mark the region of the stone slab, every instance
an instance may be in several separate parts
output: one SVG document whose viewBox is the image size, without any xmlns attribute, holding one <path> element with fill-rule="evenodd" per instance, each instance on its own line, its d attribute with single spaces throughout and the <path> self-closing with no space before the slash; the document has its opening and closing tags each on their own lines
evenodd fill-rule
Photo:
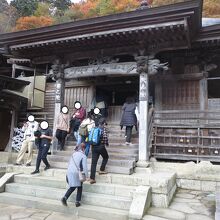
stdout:
<svg viewBox="0 0 220 220">
<path fill-rule="evenodd" d="M 194 214 L 189 214 L 186 216 L 186 220 L 213 220 L 213 218 L 212 217 L 204 216 L 206 215 Z M 218 220 L 217 218 L 216 220 Z"/>
<path fill-rule="evenodd" d="M 169 219 L 155 216 L 149 215 L 145 215 L 143 219 L 144 220 L 169 220 Z"/>
<path fill-rule="evenodd" d="M 12 181 L 15 174 L 16 173 L 7 173 L 5 174 L 4 175 L 4 176 L 0 178 L 0 192 L 4 192 L 5 191 L 5 187 L 6 183 L 11 182 Z"/>
<path fill-rule="evenodd" d="M 149 208 L 151 204 L 151 188 L 146 186 L 138 186 L 133 194 L 133 198 L 129 211 L 129 219 L 142 219 L 142 218 Z"/>
<path fill-rule="evenodd" d="M 185 220 L 185 214 L 179 211 L 174 210 L 170 209 L 162 208 L 150 208 L 148 212 L 149 215 L 157 216 L 159 217 L 166 218 L 170 220 Z"/>
</svg>

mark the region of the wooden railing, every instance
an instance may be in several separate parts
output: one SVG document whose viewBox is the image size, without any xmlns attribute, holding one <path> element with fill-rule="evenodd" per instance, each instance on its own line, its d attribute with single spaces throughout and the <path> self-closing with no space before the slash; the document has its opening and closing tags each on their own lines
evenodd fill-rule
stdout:
<svg viewBox="0 0 220 220">
<path fill-rule="evenodd" d="M 164 125 L 171 125 L 169 126 L 176 125 L 183 126 L 202 127 L 206 126 L 210 127 L 212 126 L 216 127 L 220 127 L 220 111 L 206 111 L 186 110 L 171 110 L 169 111 L 156 111 L 155 113 L 154 122 L 155 124 Z"/>
<path fill-rule="evenodd" d="M 154 138 L 152 151 L 152 155 L 158 158 L 163 159 L 186 160 L 193 160 L 198 162 L 202 160 L 206 160 L 220 162 L 220 112 L 216 111 L 159 111 L 155 112 L 154 129 Z"/>
</svg>

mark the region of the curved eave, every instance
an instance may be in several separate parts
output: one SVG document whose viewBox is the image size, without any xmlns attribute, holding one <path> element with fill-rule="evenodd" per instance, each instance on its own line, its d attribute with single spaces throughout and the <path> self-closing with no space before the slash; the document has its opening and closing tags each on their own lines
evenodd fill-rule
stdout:
<svg viewBox="0 0 220 220">
<path fill-rule="evenodd" d="M 5 34 L 0 35 L 0 45 L 13 46 L 19 44 L 29 43 L 33 43 L 37 41 L 42 41 L 55 39 L 64 37 L 68 37 L 80 35 L 89 34 L 96 32 L 102 32 L 112 30 L 119 30 L 123 28 L 128 28 L 141 26 L 146 25 L 159 24 L 161 21 L 166 22 L 182 18 L 187 18 L 189 23 L 191 27 L 191 35 L 194 35 L 201 27 L 201 16 L 202 0 L 194 0 L 175 4 L 135 11 L 94 18 L 88 19 L 72 22 L 42 28 Z"/>
<path fill-rule="evenodd" d="M 218 24 L 216 25 L 208 26 L 201 29 L 201 31 L 197 38 L 193 43 L 194 46 L 197 47 L 209 47 L 220 46 L 220 24 Z"/>
</svg>

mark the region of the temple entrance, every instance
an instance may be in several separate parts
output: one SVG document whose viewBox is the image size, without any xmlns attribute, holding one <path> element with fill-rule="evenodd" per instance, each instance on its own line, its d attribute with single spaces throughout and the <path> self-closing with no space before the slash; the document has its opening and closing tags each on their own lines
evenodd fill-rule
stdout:
<svg viewBox="0 0 220 220">
<path fill-rule="evenodd" d="M 124 77 L 112 79 L 107 84 L 101 85 L 97 85 L 96 88 L 96 98 L 99 102 L 100 101 L 104 100 L 106 104 L 107 108 L 107 117 L 109 122 L 113 123 L 117 123 L 119 124 L 121 117 L 122 111 L 121 109 L 127 97 L 131 96 L 134 97 L 135 101 L 138 102 L 139 86 L 139 79 L 136 75 L 136 77 L 130 77 L 128 78 Z"/>
</svg>

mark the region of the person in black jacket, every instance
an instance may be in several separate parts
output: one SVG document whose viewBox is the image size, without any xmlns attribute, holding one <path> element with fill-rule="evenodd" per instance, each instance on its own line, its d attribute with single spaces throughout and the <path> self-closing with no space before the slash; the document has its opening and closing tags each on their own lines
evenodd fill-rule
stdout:
<svg viewBox="0 0 220 220">
<path fill-rule="evenodd" d="M 50 164 L 48 162 L 47 158 L 47 154 L 50 148 L 51 142 L 53 138 L 52 131 L 49 127 L 49 125 L 47 121 L 42 121 L 40 125 L 40 130 L 39 130 L 34 133 L 36 140 L 36 144 L 38 147 L 38 154 L 36 164 L 36 169 L 30 174 L 36 174 L 40 172 L 39 169 L 41 161 L 42 160 L 46 166 L 44 169 L 45 170 L 49 169 L 50 168 Z"/>
<path fill-rule="evenodd" d="M 133 126 L 137 126 L 137 118 L 135 113 L 136 105 L 135 101 L 132 97 L 128 97 L 122 108 L 123 112 L 120 124 L 121 128 L 124 126 L 126 126 L 126 134 L 125 132 L 126 142 L 124 142 L 128 145 L 131 144 L 131 138 L 132 130 Z"/>
</svg>

